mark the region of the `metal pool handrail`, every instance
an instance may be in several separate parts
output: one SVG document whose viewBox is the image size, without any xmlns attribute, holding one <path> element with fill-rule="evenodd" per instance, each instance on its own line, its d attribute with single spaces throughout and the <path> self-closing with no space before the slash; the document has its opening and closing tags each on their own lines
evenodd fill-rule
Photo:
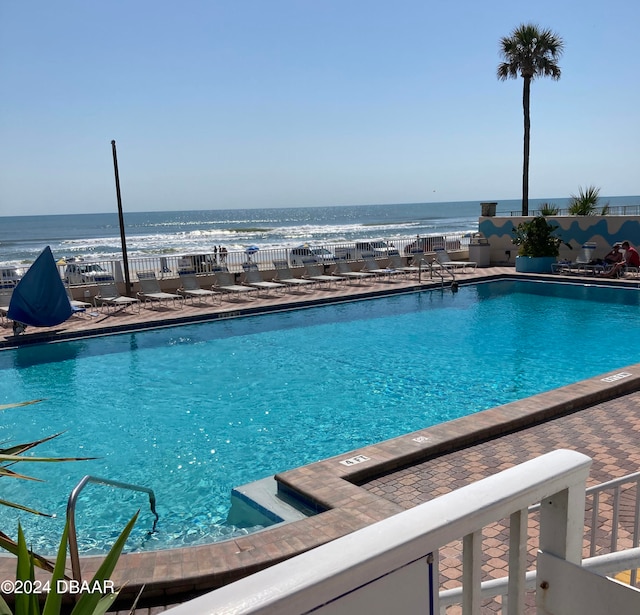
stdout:
<svg viewBox="0 0 640 615">
<path fill-rule="evenodd" d="M 106 485 L 129 490 L 145 492 L 149 495 L 150 508 L 155 517 L 151 532 L 155 531 L 156 526 L 159 516 L 156 510 L 156 499 L 154 491 L 149 488 L 141 486 L 103 478 L 86 475 L 81 480 L 76 486 L 70 494 L 67 506 L 68 539 L 73 579 L 81 581 L 81 575 L 75 521 L 75 510 L 77 498 L 82 490 L 89 482 Z"/>
<path fill-rule="evenodd" d="M 456 283 L 456 278 L 454 273 L 451 268 L 445 267 L 434 267 L 434 260 L 428 264 L 430 273 L 430 278 L 433 279 L 435 272 L 440 278 L 442 287 L 444 284 L 444 277 L 443 272 L 447 272 L 452 279 L 452 283 Z"/>
</svg>

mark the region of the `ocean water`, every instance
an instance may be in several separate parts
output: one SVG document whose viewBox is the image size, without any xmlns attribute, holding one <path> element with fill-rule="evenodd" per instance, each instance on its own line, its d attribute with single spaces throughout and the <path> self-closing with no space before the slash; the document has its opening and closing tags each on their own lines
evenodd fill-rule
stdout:
<svg viewBox="0 0 640 615">
<path fill-rule="evenodd" d="M 211 252 L 214 246 L 224 245 L 229 250 L 242 250 L 251 244 L 262 248 L 291 247 L 304 243 L 329 243 L 377 238 L 391 240 L 419 235 L 477 232 L 481 201 L 455 202 L 288 208 L 216 210 L 124 213 L 128 257 L 164 254 L 168 255 Z M 117 212 L 112 213 L 61 215 L 0 217 L 0 265 L 31 264 L 46 245 L 50 246 L 55 258 L 81 257 L 102 260 L 121 259 L 120 233 Z M 509 214 L 520 209 L 519 199 L 498 202 L 498 213 Z M 602 199 L 613 206 L 639 204 L 640 197 L 615 197 Z M 566 199 L 551 200 L 560 207 L 566 207 Z M 534 210 L 543 200 L 531 199 L 530 206 Z"/>
<path fill-rule="evenodd" d="M 390 238 L 432 233 L 476 230 L 480 207 L 478 203 L 449 203 L 439 204 L 384 205 L 343 207 L 216 210 L 132 213 L 124 213 L 127 250 L 130 257 L 163 254 L 210 252 L 214 246 L 223 245 L 229 250 L 239 250 L 253 244 L 262 248 L 295 246 L 307 242 L 322 243 L 371 238 Z M 121 246 L 118 218 L 116 212 L 100 214 L 61 215 L 31 217 L 9 217 L 0 219 L 0 263 L 17 265 L 32 262 L 46 245 L 50 246 L 56 258 L 73 256 L 108 260 L 121 257 Z"/>
</svg>

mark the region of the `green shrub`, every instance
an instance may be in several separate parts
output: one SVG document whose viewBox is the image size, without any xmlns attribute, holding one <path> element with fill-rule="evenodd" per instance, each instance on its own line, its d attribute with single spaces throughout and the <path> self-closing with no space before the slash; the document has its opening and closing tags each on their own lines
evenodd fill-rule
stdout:
<svg viewBox="0 0 640 615">
<path fill-rule="evenodd" d="M 545 217 L 540 215 L 530 220 L 520 223 L 513 231 L 513 243 L 519 247 L 518 256 L 541 257 L 558 256 L 559 252 L 559 247 L 563 244 L 571 248 L 571 246 L 555 235 L 555 231 L 559 228 L 547 221 Z"/>
</svg>

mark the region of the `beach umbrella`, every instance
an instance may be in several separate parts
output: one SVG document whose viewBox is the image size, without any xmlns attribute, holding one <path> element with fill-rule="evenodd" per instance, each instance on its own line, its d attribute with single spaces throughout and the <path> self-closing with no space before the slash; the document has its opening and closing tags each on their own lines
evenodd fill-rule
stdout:
<svg viewBox="0 0 640 615">
<path fill-rule="evenodd" d="M 251 262 L 251 258 L 255 253 L 259 251 L 259 247 L 255 245 L 250 245 L 245 249 L 245 253 L 247 257 L 247 262 Z"/>
</svg>

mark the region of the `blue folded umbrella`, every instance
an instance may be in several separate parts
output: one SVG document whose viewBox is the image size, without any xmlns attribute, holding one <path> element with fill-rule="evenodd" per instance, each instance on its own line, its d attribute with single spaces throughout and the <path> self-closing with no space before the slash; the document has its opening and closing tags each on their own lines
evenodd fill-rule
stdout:
<svg viewBox="0 0 640 615">
<path fill-rule="evenodd" d="M 49 246 L 47 246 L 28 270 L 14 289 L 12 295 L 7 314 L 8 319 L 30 326 L 43 327 L 57 325 L 67 320 L 72 314 L 73 310 Z"/>
</svg>

